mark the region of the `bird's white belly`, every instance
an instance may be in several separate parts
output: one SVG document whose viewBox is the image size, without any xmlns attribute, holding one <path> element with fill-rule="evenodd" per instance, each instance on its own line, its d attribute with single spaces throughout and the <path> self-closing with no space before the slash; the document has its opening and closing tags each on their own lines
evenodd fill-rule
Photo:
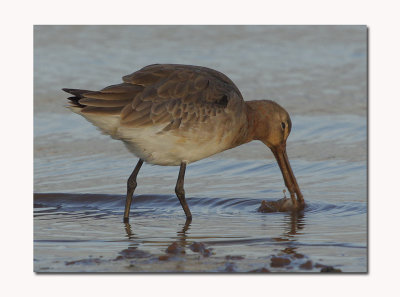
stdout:
<svg viewBox="0 0 400 297">
<path fill-rule="evenodd" d="M 221 144 L 215 138 L 199 140 L 194 134 L 191 138 L 180 136 L 173 132 L 157 133 L 162 130 L 162 127 L 152 126 L 151 127 L 139 128 L 122 128 L 118 129 L 119 138 L 123 140 L 128 149 L 134 154 L 148 163 L 159 165 L 171 166 L 172 165 L 180 165 L 182 161 L 189 163 L 191 163 L 207 157 L 222 151 L 227 148 Z"/>
<path fill-rule="evenodd" d="M 160 133 L 165 128 L 166 124 L 156 125 L 141 127 L 129 127 L 121 125 L 119 116 L 104 116 L 98 115 L 82 114 L 78 108 L 70 108 L 74 111 L 83 116 L 95 125 L 104 133 L 109 135 L 115 139 L 122 140 L 130 151 L 135 155 L 148 163 L 167 166 L 179 166 L 182 161 L 190 163 L 200 160 L 230 148 L 233 140 L 238 132 L 239 126 L 233 129 L 228 122 L 227 127 L 223 124 L 219 124 L 217 118 L 213 121 L 198 129 L 192 128 L 186 131 L 176 131 L 172 130 Z"/>
</svg>

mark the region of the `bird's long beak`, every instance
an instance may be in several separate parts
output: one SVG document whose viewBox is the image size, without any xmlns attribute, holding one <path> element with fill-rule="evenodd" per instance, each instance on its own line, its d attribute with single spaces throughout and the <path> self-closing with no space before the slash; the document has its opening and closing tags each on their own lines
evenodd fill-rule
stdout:
<svg viewBox="0 0 400 297">
<path fill-rule="evenodd" d="M 304 208 L 304 199 L 292 170 L 286 151 L 286 144 L 282 144 L 282 145 L 270 148 L 276 159 L 282 173 L 285 184 L 288 189 L 290 193 L 293 205 L 296 209 L 300 209 Z M 298 196 L 296 201 L 295 193 Z"/>
</svg>

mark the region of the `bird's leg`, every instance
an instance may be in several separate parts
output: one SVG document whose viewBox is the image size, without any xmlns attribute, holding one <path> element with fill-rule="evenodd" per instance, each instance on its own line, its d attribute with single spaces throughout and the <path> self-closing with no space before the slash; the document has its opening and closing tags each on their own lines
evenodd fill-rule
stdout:
<svg viewBox="0 0 400 297">
<path fill-rule="evenodd" d="M 128 179 L 127 184 L 127 191 L 125 209 L 124 216 L 124 220 L 123 218 L 124 223 L 128 223 L 129 221 L 129 216 L 130 208 L 133 197 L 134 190 L 136 189 L 137 184 L 136 179 L 139 171 L 143 163 L 143 159 L 139 159 L 139 160 L 132 173 Z"/>
<path fill-rule="evenodd" d="M 190 222 L 192 220 L 192 216 L 190 210 L 188 206 L 185 198 L 184 183 L 184 178 L 186 167 L 186 163 L 182 162 L 180 166 L 180 169 L 175 189 L 176 194 L 179 200 L 184 211 L 188 221 Z"/>
</svg>

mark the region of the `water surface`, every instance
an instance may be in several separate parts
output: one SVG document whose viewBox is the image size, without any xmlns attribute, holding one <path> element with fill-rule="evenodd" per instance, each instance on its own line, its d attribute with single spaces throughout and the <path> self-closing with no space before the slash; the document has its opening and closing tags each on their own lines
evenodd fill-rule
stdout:
<svg viewBox="0 0 400 297">
<path fill-rule="evenodd" d="M 253 271 L 290 272 L 318 272 L 325 266 L 331 266 L 344 272 L 367 272 L 367 215 L 366 28 L 361 26 L 325 27 L 222 27 L 178 27 L 80 26 L 35 26 L 34 201 L 34 270 L 40 272 L 241 272 Z M 289 110 L 294 124 L 288 142 L 288 155 L 307 204 L 305 210 L 299 213 L 258 213 L 257 209 L 263 200 L 275 200 L 283 197 L 284 182 L 270 150 L 260 142 L 253 142 L 189 165 L 185 176 L 185 191 L 193 216 L 193 222 L 188 226 L 174 190 L 179 168 L 144 165 L 140 172 L 129 225 L 122 223 L 126 180 L 137 161 L 121 143 L 103 135 L 87 121 L 65 109 L 65 95 L 59 90 L 63 87 L 89 88 L 97 89 L 120 81 L 120 77 L 148 64 L 157 62 L 184 63 L 208 66 L 222 71 L 232 78 L 241 90 L 246 100 L 266 98 L 275 100 Z M 277 265 L 275 258 L 282 258 L 283 265 Z"/>
</svg>

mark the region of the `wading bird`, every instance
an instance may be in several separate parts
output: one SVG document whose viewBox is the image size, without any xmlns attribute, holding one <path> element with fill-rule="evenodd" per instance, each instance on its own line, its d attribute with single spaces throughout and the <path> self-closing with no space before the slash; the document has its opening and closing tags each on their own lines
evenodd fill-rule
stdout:
<svg viewBox="0 0 400 297">
<path fill-rule="evenodd" d="M 199 66 L 167 64 L 157 64 L 147 66 L 134 73 L 123 77 L 123 83 L 109 86 L 99 91 L 93 91 L 77 89 L 62 89 L 71 94 L 69 108 L 84 117 L 102 131 L 115 139 L 122 140 L 126 146 L 139 160 L 128 180 L 124 218 L 124 222 L 129 222 L 129 213 L 134 191 L 137 185 L 136 179 L 143 162 L 166 166 L 180 166 L 175 192 L 189 221 L 193 217 L 185 199 L 184 177 L 187 164 L 203 159 L 215 154 L 258 139 L 271 149 L 281 170 L 285 184 L 291 195 L 292 209 L 304 209 L 304 200 L 290 165 L 286 151 L 286 141 L 291 129 L 291 120 L 288 112 L 275 102 L 268 100 L 245 101 L 236 85 L 224 74 L 215 70 Z"/>
</svg>

